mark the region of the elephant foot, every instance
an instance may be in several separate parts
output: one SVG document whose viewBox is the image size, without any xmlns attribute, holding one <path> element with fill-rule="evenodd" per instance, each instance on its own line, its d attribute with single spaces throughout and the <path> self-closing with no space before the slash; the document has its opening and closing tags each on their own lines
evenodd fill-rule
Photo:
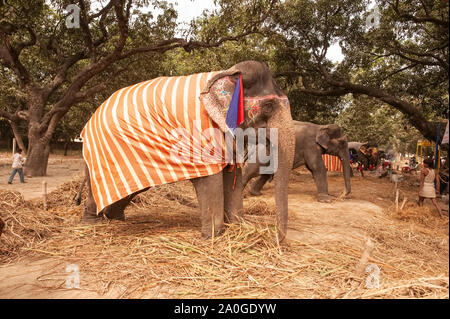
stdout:
<svg viewBox="0 0 450 319">
<path fill-rule="evenodd" d="M 224 221 L 222 219 L 222 221 L 214 223 L 214 226 L 210 223 L 202 225 L 201 230 L 202 238 L 206 239 L 211 238 L 214 233 L 214 237 L 218 237 L 224 233 L 225 229 Z"/>
<path fill-rule="evenodd" d="M 332 197 L 327 194 L 318 194 L 317 198 L 318 202 L 326 203 L 330 203 L 332 202 L 331 198 Z"/>
<path fill-rule="evenodd" d="M 108 211 L 107 209 L 104 213 L 107 218 L 111 220 L 116 220 L 125 221 L 125 217 L 124 210 L 114 209 L 109 209 Z"/>
<path fill-rule="evenodd" d="M 243 217 L 243 211 L 238 211 L 240 212 L 231 213 L 225 212 L 225 216 L 224 216 L 226 224 L 227 223 L 236 223 L 241 221 Z"/>
<path fill-rule="evenodd" d="M 207 232 L 203 231 L 202 232 L 202 238 L 204 239 L 208 239 L 212 238 L 212 231 Z M 225 230 L 223 226 L 222 228 L 216 231 L 215 229 L 214 233 L 214 237 L 218 237 L 222 235 L 223 234 Z"/>
<path fill-rule="evenodd" d="M 103 209 L 103 212 L 106 217 L 111 220 L 116 220 L 125 221 L 125 216 L 124 211 L 127 206 L 131 200 L 134 196 L 128 196 L 108 206 Z"/>
<path fill-rule="evenodd" d="M 101 223 L 103 219 L 103 215 L 101 214 L 97 215 L 95 214 L 88 214 L 84 213 L 82 218 L 81 221 L 82 224 L 96 224 Z"/>
</svg>

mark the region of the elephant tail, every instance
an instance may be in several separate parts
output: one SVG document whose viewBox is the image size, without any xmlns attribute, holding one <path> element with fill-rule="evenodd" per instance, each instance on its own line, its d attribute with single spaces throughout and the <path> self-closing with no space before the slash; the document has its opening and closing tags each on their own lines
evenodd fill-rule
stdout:
<svg viewBox="0 0 450 319">
<path fill-rule="evenodd" d="M 82 197 L 82 193 L 85 185 L 87 181 L 87 178 L 89 178 L 89 176 L 85 176 L 85 177 L 81 183 L 79 187 L 78 193 L 76 194 L 75 195 L 73 198 L 74 201 L 76 206 L 79 206 L 81 203 Z"/>
</svg>

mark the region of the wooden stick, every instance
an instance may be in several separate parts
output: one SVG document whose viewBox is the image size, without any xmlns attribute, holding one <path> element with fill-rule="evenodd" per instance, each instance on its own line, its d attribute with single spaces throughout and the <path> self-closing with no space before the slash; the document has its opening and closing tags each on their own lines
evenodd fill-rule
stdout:
<svg viewBox="0 0 450 319">
<path fill-rule="evenodd" d="M 0 218 L 0 236 L 1 236 L 3 229 L 5 225 L 4 221 Z"/>
<path fill-rule="evenodd" d="M 366 265 L 369 259 L 373 249 L 374 249 L 374 245 L 370 238 L 367 241 L 363 252 L 356 268 L 356 274 L 357 276 L 361 276 L 363 273 L 365 269 L 364 268 Z"/>
<path fill-rule="evenodd" d="M 396 211 L 398 211 L 399 207 L 398 208 L 399 204 L 399 192 L 397 188 L 396 190 L 395 202 L 396 206 Z"/>
<path fill-rule="evenodd" d="M 400 210 L 404 210 L 403 209 L 407 201 L 407 197 L 405 196 L 401 205 Z"/>
<path fill-rule="evenodd" d="M 48 182 L 44 181 L 42 183 L 42 192 L 43 198 L 44 210 L 47 210 L 48 206 L 47 203 L 47 183 Z"/>
</svg>

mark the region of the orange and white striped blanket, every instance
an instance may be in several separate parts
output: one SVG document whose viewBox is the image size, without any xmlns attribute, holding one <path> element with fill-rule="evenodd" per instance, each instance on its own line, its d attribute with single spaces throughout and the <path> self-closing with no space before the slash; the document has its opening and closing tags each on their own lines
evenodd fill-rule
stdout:
<svg viewBox="0 0 450 319">
<path fill-rule="evenodd" d="M 215 174 L 223 170 L 226 165 L 222 156 L 211 156 L 205 160 L 200 148 L 220 142 L 224 149 L 223 134 L 214 134 L 208 139 L 201 133 L 211 128 L 218 128 L 217 124 L 212 122 L 199 98 L 200 93 L 207 83 L 217 72 L 210 72 L 186 76 L 162 77 L 140 83 L 118 90 L 98 108 L 82 130 L 83 146 L 83 155 L 89 169 L 93 196 L 97 205 L 97 213 L 109 205 L 135 192 L 150 186 Z M 184 147 L 191 147 L 191 153 L 187 154 L 187 162 L 173 155 L 173 145 Z"/>
<path fill-rule="evenodd" d="M 342 163 L 339 157 L 327 154 L 324 154 L 322 155 L 327 171 L 333 171 L 342 172 Z"/>
</svg>

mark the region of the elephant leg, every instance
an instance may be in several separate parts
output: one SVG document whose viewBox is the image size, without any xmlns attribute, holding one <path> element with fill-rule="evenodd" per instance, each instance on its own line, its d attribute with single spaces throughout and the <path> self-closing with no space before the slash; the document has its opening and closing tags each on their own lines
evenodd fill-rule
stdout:
<svg viewBox="0 0 450 319">
<path fill-rule="evenodd" d="M 224 199 L 223 176 L 223 172 L 213 175 L 192 179 L 198 200 L 200 210 L 201 224 L 201 233 L 204 238 L 209 238 L 218 235 L 223 231 L 224 225 Z"/>
<path fill-rule="evenodd" d="M 225 221 L 229 223 L 236 222 L 242 217 L 243 213 L 243 200 L 242 193 L 243 189 L 242 176 L 242 168 L 233 168 L 231 172 L 229 171 L 227 166 L 223 172 L 223 183 L 224 203 L 224 207 Z"/>
<path fill-rule="evenodd" d="M 102 210 L 103 214 L 109 219 L 112 219 L 124 221 L 125 217 L 124 210 L 131 200 L 130 196 L 128 196 L 106 207 Z"/>
<path fill-rule="evenodd" d="M 259 163 L 255 162 L 257 163 L 248 163 L 243 174 L 242 179 L 243 188 L 245 188 L 249 181 L 253 178 L 259 175 L 259 167 L 260 167 Z"/>
<path fill-rule="evenodd" d="M 321 155 L 311 159 L 308 161 L 307 159 L 307 167 L 311 172 L 313 176 L 317 189 L 317 200 L 320 202 L 327 202 L 327 203 L 331 202 L 331 198 L 328 193 L 327 174 L 326 168 Z"/>
<path fill-rule="evenodd" d="M 135 196 L 149 189 L 148 187 L 144 189 L 143 189 L 123 198 L 120 200 L 106 207 L 103 211 L 104 215 L 109 219 L 112 219 L 124 221 L 125 217 L 124 210 Z"/>
<path fill-rule="evenodd" d="M 89 176 L 89 171 L 87 167 L 86 165 L 85 172 L 86 176 L 87 196 L 85 203 L 83 215 L 82 220 L 83 223 L 89 223 L 87 224 L 95 223 L 101 221 L 103 213 L 101 211 L 98 215 L 97 212 L 97 207 L 94 199 L 92 193 L 91 184 Z"/>
<path fill-rule="evenodd" d="M 274 176 L 270 174 L 262 174 L 253 182 L 250 188 L 250 193 L 255 196 L 259 196 L 262 195 L 261 191 L 266 182 Z"/>
<path fill-rule="evenodd" d="M 328 187 L 327 182 L 326 169 L 322 170 L 324 171 L 321 170 L 313 172 L 313 176 L 315 181 L 318 193 L 317 198 L 318 201 L 321 202 L 329 203 L 331 202 L 331 198 L 329 194 L 328 193 Z"/>
</svg>

